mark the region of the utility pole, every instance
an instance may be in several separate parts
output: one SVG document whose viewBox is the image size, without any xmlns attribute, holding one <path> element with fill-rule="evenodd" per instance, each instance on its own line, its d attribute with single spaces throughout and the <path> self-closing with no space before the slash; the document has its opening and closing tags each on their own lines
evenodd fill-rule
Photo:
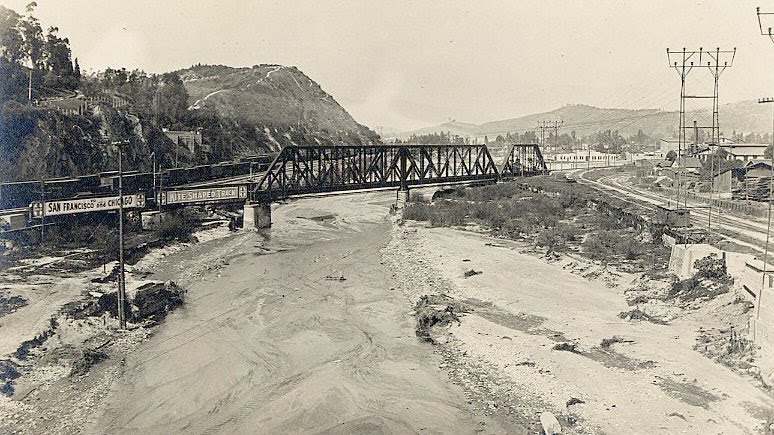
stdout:
<svg viewBox="0 0 774 435">
<path fill-rule="evenodd" d="M 678 138 L 678 148 L 676 178 L 676 208 L 680 208 L 680 193 L 682 188 L 684 195 L 684 207 L 687 208 L 687 200 L 688 194 L 687 181 L 684 167 L 687 155 L 687 129 L 692 128 L 687 126 L 686 119 L 686 100 L 712 99 L 713 113 L 712 126 L 700 126 L 695 122 L 693 126 L 695 141 L 698 145 L 698 133 L 700 129 L 711 129 L 710 156 L 712 152 L 712 146 L 719 142 L 719 123 L 718 84 L 720 76 L 725 69 L 732 66 L 736 51 L 736 47 L 732 50 L 722 50 L 718 48 L 714 51 L 705 51 L 700 46 L 699 50 L 671 50 L 667 48 L 667 56 L 670 67 L 675 69 L 679 76 L 681 81 Z M 686 79 L 688 75 L 695 68 L 707 68 L 714 77 L 714 90 L 712 95 L 690 95 L 686 93 Z M 710 162 L 713 167 L 710 175 L 711 181 L 710 196 L 714 190 L 714 159 Z M 711 217 L 712 199 L 711 197 L 708 227 L 711 227 Z"/>
<path fill-rule="evenodd" d="M 772 209 L 772 190 L 774 178 L 771 173 L 769 175 L 768 208 L 767 234 L 764 253 L 761 287 L 757 295 L 755 319 L 759 319 L 761 311 L 761 301 L 766 282 L 769 243 L 770 241 Z M 762 21 L 762 16 L 774 15 L 774 12 L 761 12 L 760 8 L 756 8 L 756 12 L 759 24 L 759 28 L 761 35 L 768 36 L 771 41 L 774 42 L 774 34 L 771 27 L 767 27 L 765 31 Z M 764 103 L 774 102 L 774 98 L 765 98 L 758 101 Z M 774 145 L 774 114 L 772 120 L 772 142 Z M 758 333 L 758 328 L 755 327 L 753 339 L 756 340 Z M 772 170 L 774 170 L 774 150 L 771 159 Z"/>
<path fill-rule="evenodd" d="M 713 78 L 714 83 L 713 92 L 713 116 L 711 128 L 711 139 L 709 145 L 709 155 L 711 159 L 710 184 L 710 199 L 708 217 L 708 229 L 711 230 L 714 195 L 715 159 L 714 155 L 719 149 L 720 136 L 719 115 L 719 80 L 721 75 L 727 68 L 732 66 L 735 55 L 736 47 L 733 52 L 727 51 L 721 51 L 719 47 L 714 52 L 708 51 L 710 61 L 707 62 L 709 71 Z M 720 222 L 721 208 L 718 208 L 718 223 Z M 723 59 L 721 67 L 721 57 L 728 58 L 730 54 L 730 61 Z M 715 150 L 711 149 L 714 145 Z"/>
<path fill-rule="evenodd" d="M 120 329 L 126 329 L 127 326 L 125 312 L 126 297 L 125 278 L 124 249 L 124 233 L 123 229 L 124 211 L 123 180 L 123 146 L 129 143 L 127 141 L 118 141 L 111 144 L 117 146 L 118 150 L 119 186 L 118 184 L 119 206 L 119 267 L 118 304 L 118 317 Z"/>
<path fill-rule="evenodd" d="M 41 244 L 43 244 L 45 240 L 45 227 L 46 205 L 46 184 L 44 178 L 41 182 L 41 226 L 40 230 Z"/>
<path fill-rule="evenodd" d="M 563 121 L 555 121 L 557 120 L 551 121 L 544 120 L 538 122 L 538 127 L 541 132 L 541 147 L 546 151 L 545 140 L 545 132 L 548 131 L 553 130 L 555 135 L 555 143 L 558 139 L 558 131 L 559 127 L 563 124 Z"/>
</svg>

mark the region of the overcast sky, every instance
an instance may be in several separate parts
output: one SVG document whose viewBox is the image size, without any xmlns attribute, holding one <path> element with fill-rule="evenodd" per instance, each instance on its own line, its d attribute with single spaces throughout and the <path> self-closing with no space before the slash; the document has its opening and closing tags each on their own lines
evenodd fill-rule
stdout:
<svg viewBox="0 0 774 435">
<path fill-rule="evenodd" d="M 774 95 L 774 43 L 759 33 L 755 6 L 774 12 L 774 1 L 724 0 L 558 1 L 536 0 L 502 1 L 361 1 L 135 0 L 38 0 L 37 14 L 44 26 L 55 25 L 70 39 L 72 49 L 84 69 L 96 70 L 108 67 L 140 68 L 150 72 L 163 72 L 202 63 L 247 66 L 262 63 L 294 64 L 324 88 L 359 121 L 371 127 L 415 128 L 452 120 L 480 123 L 551 110 L 566 104 L 582 103 L 607 107 L 676 109 L 679 103 L 679 76 L 667 66 L 666 48 L 739 48 L 734 66 L 725 73 L 720 82 L 721 103 Z M 0 0 L 1 4 L 22 13 L 28 0 Z M 700 70 L 690 73 L 693 80 L 711 80 L 709 73 Z"/>
</svg>

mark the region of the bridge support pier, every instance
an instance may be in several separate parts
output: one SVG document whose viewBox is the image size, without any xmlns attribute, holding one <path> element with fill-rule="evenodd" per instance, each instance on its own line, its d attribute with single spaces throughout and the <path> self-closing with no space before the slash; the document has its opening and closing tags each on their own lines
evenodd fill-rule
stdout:
<svg viewBox="0 0 774 435">
<path fill-rule="evenodd" d="M 403 209 L 408 201 L 409 201 L 410 193 L 409 189 L 402 189 L 404 188 L 400 189 L 396 192 L 396 208 L 401 209 Z"/>
<path fill-rule="evenodd" d="M 261 229 L 270 228 L 272 224 L 271 209 L 271 203 L 245 203 L 243 210 L 243 228 L 247 229 L 250 228 Z"/>
</svg>

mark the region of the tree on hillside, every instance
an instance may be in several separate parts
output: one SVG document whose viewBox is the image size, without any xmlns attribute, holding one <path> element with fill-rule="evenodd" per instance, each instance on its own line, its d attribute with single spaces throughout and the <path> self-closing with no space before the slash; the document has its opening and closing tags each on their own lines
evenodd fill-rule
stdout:
<svg viewBox="0 0 774 435">
<path fill-rule="evenodd" d="M 72 89 L 77 88 L 78 84 L 73 75 L 74 72 L 68 38 L 60 38 L 58 35 L 59 28 L 55 27 L 50 27 L 46 36 L 46 40 L 44 46 L 44 50 L 46 54 L 46 66 L 48 71 L 44 79 L 45 86 L 61 88 Z"/>
<path fill-rule="evenodd" d="M 160 125 L 167 127 L 173 127 L 185 120 L 187 113 L 189 95 L 180 77 L 177 73 L 164 73 L 161 78 L 161 86 L 158 95 L 158 103 L 159 121 Z"/>
<path fill-rule="evenodd" d="M 43 62 L 45 45 L 43 35 L 43 31 L 38 19 L 32 15 L 37 4 L 33 2 L 26 6 L 27 16 L 19 22 L 20 31 L 23 37 L 23 50 L 24 56 L 28 59 L 30 68 L 34 71 L 40 70 L 44 67 Z"/>
<path fill-rule="evenodd" d="M 18 63 L 23 57 L 23 52 L 22 48 L 24 43 L 23 38 L 19 30 L 19 23 L 21 16 L 13 10 L 0 6 L 0 55 L 7 61 L 11 63 Z"/>
</svg>

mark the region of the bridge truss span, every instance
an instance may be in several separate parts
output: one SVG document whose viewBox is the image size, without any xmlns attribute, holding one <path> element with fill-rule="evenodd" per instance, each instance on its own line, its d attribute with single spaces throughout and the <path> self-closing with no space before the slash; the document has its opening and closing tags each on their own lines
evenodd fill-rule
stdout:
<svg viewBox="0 0 774 435">
<path fill-rule="evenodd" d="M 352 190 L 396 187 L 407 189 L 411 186 L 436 183 L 487 180 L 497 180 L 499 173 L 486 145 L 412 145 L 396 144 L 391 145 L 337 146 L 295 146 L 285 147 L 272 163 L 263 179 L 251 190 L 250 197 L 252 201 L 264 202 L 304 194 Z"/>
<path fill-rule="evenodd" d="M 499 169 L 500 177 L 506 177 L 529 176 L 547 173 L 547 168 L 542 153 L 538 144 L 510 144 L 506 150 L 505 157 L 503 162 Z"/>
</svg>

